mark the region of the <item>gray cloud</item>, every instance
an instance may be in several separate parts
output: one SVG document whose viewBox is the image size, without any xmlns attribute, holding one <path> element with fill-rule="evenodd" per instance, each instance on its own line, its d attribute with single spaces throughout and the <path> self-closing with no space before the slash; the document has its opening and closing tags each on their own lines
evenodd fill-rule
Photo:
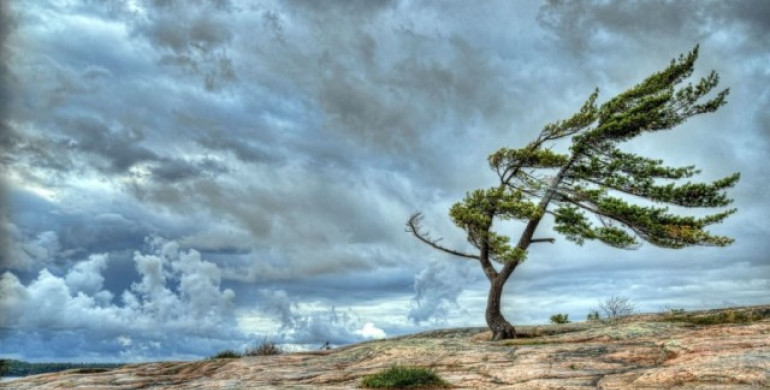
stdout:
<svg viewBox="0 0 770 390">
<path fill-rule="evenodd" d="M 590 1 L 550 0 L 541 8 L 538 20 L 541 24 L 569 44 L 570 49 L 578 52 L 592 49 L 604 44 L 611 43 L 613 39 L 624 38 L 654 46 L 654 42 L 664 43 L 678 36 L 694 39 L 698 42 L 710 39 L 715 35 L 726 31 L 741 34 L 735 38 L 741 40 L 740 44 L 754 46 L 755 40 L 766 38 L 770 30 L 767 20 L 770 10 L 766 2 L 759 0 L 747 0 L 732 2 L 686 0 L 673 2 L 664 0 L 648 1 L 612 1 L 608 2 Z"/>
<path fill-rule="evenodd" d="M 416 324 L 428 321 L 442 322 L 448 317 L 450 310 L 458 307 L 458 298 L 466 286 L 476 278 L 469 275 L 469 271 L 476 273 L 477 269 L 472 269 L 466 264 L 457 264 L 443 260 L 430 262 L 428 266 L 415 276 L 414 280 L 415 304 L 408 313 L 408 318 Z"/>
<path fill-rule="evenodd" d="M 233 37 L 231 20 L 234 8 L 229 1 L 197 1 L 193 2 L 165 1 L 142 1 L 118 9 L 117 14 L 123 18 L 130 17 L 133 34 L 145 38 L 156 50 L 158 63 L 176 68 L 203 80 L 203 87 L 208 91 L 216 91 L 238 79 L 229 52 L 229 45 Z"/>
<path fill-rule="evenodd" d="M 11 150 L 14 142 L 10 127 L 6 121 L 10 114 L 8 105 L 11 95 L 7 86 L 10 82 L 11 74 L 7 59 L 10 51 L 8 45 L 9 36 L 15 27 L 15 22 L 11 16 L 9 3 L 5 2 L 0 5 L 0 150 L 4 151 L 0 153 L 0 269 L 7 269 L 13 261 L 10 257 L 10 249 L 13 245 L 11 234 L 6 221 L 10 216 L 11 212 L 7 197 L 7 183 L 5 179 L 8 169 L 9 159 L 7 151 Z"/>
<path fill-rule="evenodd" d="M 85 154 L 92 154 L 104 161 L 95 161 L 89 165 L 103 171 L 124 173 L 137 164 L 142 162 L 155 161 L 159 157 L 154 153 L 138 144 L 143 138 L 142 132 L 135 132 L 130 129 L 119 129 L 111 128 L 99 119 L 83 117 L 64 118 L 60 125 L 64 133 L 71 137 L 67 143 Z"/>
<path fill-rule="evenodd" d="M 348 344 L 361 341 L 370 338 L 380 338 L 385 336 L 384 332 L 371 323 L 364 323 L 354 312 L 346 311 L 339 312 L 334 306 L 317 310 L 313 310 L 306 314 L 301 314 L 298 309 L 302 306 L 292 301 L 284 290 L 266 290 L 259 290 L 260 305 L 265 313 L 277 319 L 280 324 L 280 332 L 273 338 L 283 343 L 299 345 L 322 345 L 327 342 L 334 346 Z"/>
<path fill-rule="evenodd" d="M 46 261 L 48 261 L 56 256 L 60 249 L 60 244 L 56 232 L 52 231 L 45 231 L 38 234 L 34 237 L 30 237 L 21 232 L 16 225 L 4 218 L 0 222 L 1 226 L 0 231 L 6 233 L 4 237 L 5 241 L 2 266 L 3 269 L 12 269 L 25 271 L 36 270 L 44 266 Z"/>
</svg>

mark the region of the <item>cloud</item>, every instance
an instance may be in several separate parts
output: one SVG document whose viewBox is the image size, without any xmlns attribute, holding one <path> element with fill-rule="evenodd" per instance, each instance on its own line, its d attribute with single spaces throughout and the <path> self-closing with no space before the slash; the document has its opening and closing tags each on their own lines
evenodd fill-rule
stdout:
<svg viewBox="0 0 770 390">
<path fill-rule="evenodd" d="M 0 308 L 4 314 L 0 324 L 3 330 L 2 353 L 37 358 L 49 356 L 50 351 L 41 350 L 36 337 L 19 335 L 33 332 L 55 338 L 68 334 L 80 342 L 73 350 L 106 358 L 117 356 L 127 359 L 145 359 L 153 357 L 198 356 L 213 353 L 211 346 L 225 347 L 247 339 L 236 329 L 233 311 L 234 292 L 221 287 L 221 272 L 217 266 L 205 260 L 194 250 L 180 251 L 176 243 L 153 238 L 149 242 L 151 253 L 134 255 L 134 262 L 141 279 L 118 296 L 103 288 L 104 278 L 102 274 L 109 260 L 106 255 L 96 254 L 77 264 L 60 277 L 44 268 L 35 279 L 25 286 L 13 273 L 5 272 L 0 280 Z"/>
<path fill-rule="evenodd" d="M 449 316 L 451 310 L 458 308 L 458 298 L 463 291 L 464 287 L 476 279 L 473 274 L 468 273 L 469 269 L 468 264 L 460 264 L 456 259 L 443 259 L 436 261 L 431 261 L 427 267 L 414 277 L 414 305 L 408 313 L 408 318 L 416 324 L 427 321 L 441 322 Z M 470 272 L 479 271 L 474 269 Z"/>
<path fill-rule="evenodd" d="M 363 334 L 361 322 L 354 313 L 348 312 L 338 313 L 333 305 L 330 309 L 319 311 L 300 317 L 298 322 L 287 334 L 287 341 L 297 344 L 313 344 L 327 341 L 333 345 L 343 345 L 358 342 L 370 338 Z"/>
<path fill-rule="evenodd" d="M 233 38 L 232 19 L 235 8 L 229 1 L 196 1 L 192 2 L 166 1 L 162 2 L 150 1 L 137 1 L 116 6 L 115 3 L 103 5 L 109 7 L 110 15 L 127 24 L 130 28 L 133 36 L 145 39 L 154 49 L 157 62 L 161 65 L 178 69 L 201 80 L 206 91 L 217 91 L 236 81 L 237 77 L 229 50 L 230 44 Z"/>
<path fill-rule="evenodd" d="M 381 329 L 377 327 L 371 322 L 366 322 L 360 330 L 356 330 L 355 333 L 366 339 L 382 339 L 387 336 L 385 332 Z"/>
<path fill-rule="evenodd" d="M 278 290 L 274 291 L 265 289 L 259 290 L 260 306 L 265 313 L 274 316 L 280 323 L 282 328 L 290 328 L 294 326 L 298 318 L 292 309 L 293 304 L 285 290 Z"/>
<path fill-rule="evenodd" d="M 69 291 L 74 294 L 81 292 L 92 295 L 97 293 L 102 290 L 104 281 L 102 274 L 107 265 L 108 256 L 102 254 L 92 255 L 85 261 L 79 262 L 68 271 L 64 279 Z"/>
<path fill-rule="evenodd" d="M 5 233 L 2 237 L 3 251 L 0 255 L 0 269 L 27 271 L 38 270 L 48 262 L 54 260 L 60 251 L 60 245 L 58 234 L 54 231 L 43 231 L 32 237 L 21 232 L 15 224 L 0 215 L 0 232 Z"/>
<path fill-rule="evenodd" d="M 333 306 L 329 307 L 314 305 L 302 305 L 291 300 L 286 291 L 261 289 L 259 293 L 259 305 L 263 313 L 273 317 L 280 323 L 281 330 L 276 337 L 281 343 L 314 347 L 328 342 L 332 345 L 344 345 L 368 339 L 381 338 L 387 336 L 383 330 L 375 326 L 373 322 L 364 322 L 353 312 L 349 310 L 340 312 Z"/>
<path fill-rule="evenodd" d="M 549 0 L 540 10 L 538 17 L 541 26 L 556 36 L 572 54 L 590 57 L 595 50 L 626 52 L 630 47 L 623 48 L 618 46 L 641 44 L 647 51 L 665 48 L 671 52 L 682 51 L 682 45 L 713 42 L 723 45 L 729 45 L 745 54 L 750 50 L 756 53 L 763 52 L 757 43 L 770 36 L 770 26 L 767 22 L 770 8 L 763 0 L 747 0 L 730 3 L 710 0 L 703 1 L 691 0 L 672 2 L 663 0 L 649 1 L 595 1 Z"/>
</svg>

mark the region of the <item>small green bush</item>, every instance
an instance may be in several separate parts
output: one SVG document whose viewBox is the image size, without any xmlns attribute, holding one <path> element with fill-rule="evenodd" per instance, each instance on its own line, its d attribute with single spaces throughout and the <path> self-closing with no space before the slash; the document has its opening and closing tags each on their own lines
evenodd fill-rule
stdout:
<svg viewBox="0 0 770 390">
<path fill-rule="evenodd" d="M 559 314 L 555 314 L 550 317 L 550 322 L 554 324 L 563 324 L 570 323 L 570 322 L 568 318 L 568 314 L 564 314 L 558 313 Z"/>
<path fill-rule="evenodd" d="M 230 359 L 241 358 L 242 356 L 243 355 L 233 350 L 228 349 L 220 352 L 210 358 L 213 359 Z"/>
<path fill-rule="evenodd" d="M 596 310 L 592 310 L 588 313 L 587 317 L 587 321 L 592 322 L 600 321 L 600 315 L 598 311 Z"/>
<path fill-rule="evenodd" d="M 369 388 L 408 388 L 431 387 L 450 387 L 450 385 L 439 377 L 436 373 L 429 369 L 413 367 L 398 366 L 394 366 L 389 369 L 376 374 L 366 376 L 363 380 L 362 385 Z"/>
</svg>

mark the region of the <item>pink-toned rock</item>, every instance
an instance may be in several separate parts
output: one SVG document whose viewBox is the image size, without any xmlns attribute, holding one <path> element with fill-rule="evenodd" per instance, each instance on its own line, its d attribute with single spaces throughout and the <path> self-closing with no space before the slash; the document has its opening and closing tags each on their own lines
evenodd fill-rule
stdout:
<svg viewBox="0 0 770 390">
<path fill-rule="evenodd" d="M 489 334 L 482 329 L 459 329 L 439 331 L 355 345 L 335 350 L 235 359 L 208 360 L 193 362 L 165 362 L 131 365 L 104 372 L 80 373 L 76 370 L 29 377 L 0 384 L 0 389 L 54 389 L 71 388 L 94 389 L 175 389 L 328 388 L 350 389 L 360 387 L 362 377 L 398 364 L 431 368 L 457 388 L 554 389 L 757 389 L 770 387 L 770 306 L 730 310 L 725 318 L 749 322 L 714 325 L 693 325 L 723 312 L 713 311 L 678 316 L 652 315 L 638 316 L 617 324 L 587 323 L 520 328 L 526 337 L 498 342 L 488 342 Z M 745 311 L 749 316 L 736 316 Z"/>
</svg>

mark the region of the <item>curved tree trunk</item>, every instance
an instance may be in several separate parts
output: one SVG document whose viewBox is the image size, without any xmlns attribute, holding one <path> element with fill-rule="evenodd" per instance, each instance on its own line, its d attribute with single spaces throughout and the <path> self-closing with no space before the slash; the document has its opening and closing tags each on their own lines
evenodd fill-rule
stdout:
<svg viewBox="0 0 770 390">
<path fill-rule="evenodd" d="M 504 284 L 504 280 L 502 283 L 499 277 L 491 281 L 491 282 L 486 311 L 486 321 L 488 326 L 492 332 L 492 341 L 496 340 L 511 339 L 516 337 L 516 332 L 514 326 L 509 323 L 502 314 L 500 310 L 502 293 Z"/>
</svg>

